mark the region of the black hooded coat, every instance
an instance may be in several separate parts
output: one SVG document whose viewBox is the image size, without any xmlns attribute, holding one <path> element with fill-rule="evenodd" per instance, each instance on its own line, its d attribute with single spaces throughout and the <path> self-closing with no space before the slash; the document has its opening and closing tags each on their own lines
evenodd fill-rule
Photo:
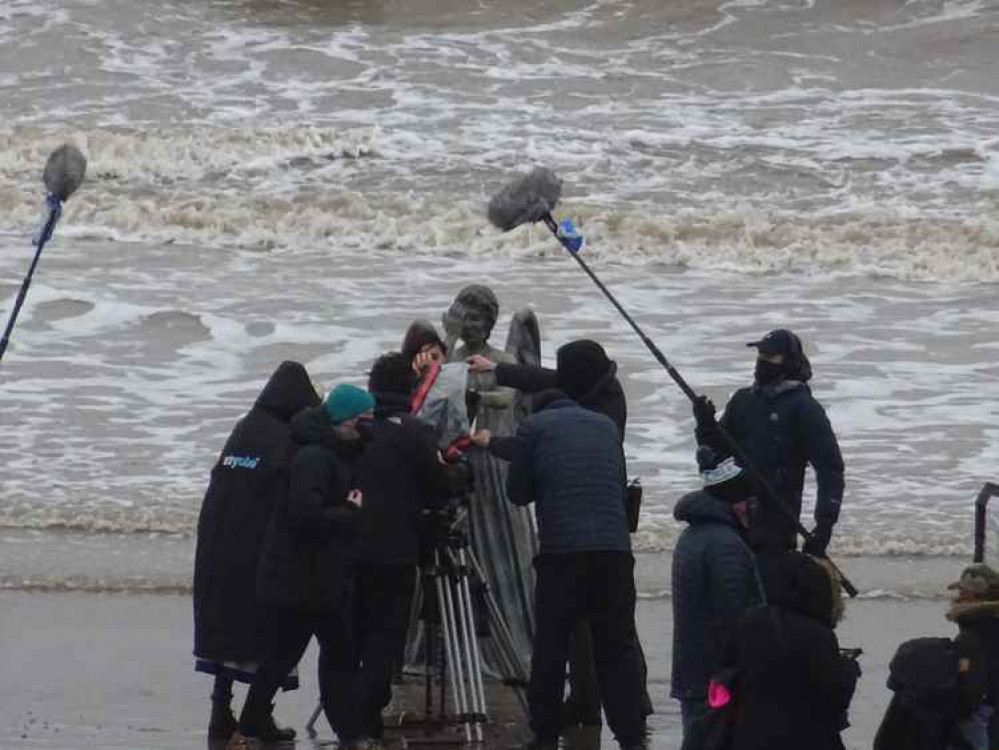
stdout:
<svg viewBox="0 0 999 750">
<path fill-rule="evenodd" d="M 750 463 L 762 472 L 781 502 L 785 503 L 794 518 L 800 516 L 806 466 L 810 464 L 815 471 L 816 485 L 815 523 L 832 526 L 838 520 L 844 489 L 844 463 L 837 440 L 824 409 L 812 395 L 807 383 L 797 380 L 783 380 L 774 384 L 740 389 L 731 398 L 720 421 L 732 438 L 745 452 Z M 768 504 L 763 504 L 753 519 L 751 543 L 779 542 L 792 547 L 796 534 L 795 527 L 786 516 Z M 712 443 L 699 434 L 698 441 Z M 722 442 L 720 449 L 727 449 Z"/>
<path fill-rule="evenodd" d="M 236 425 L 211 473 L 211 479 L 200 511 L 195 561 L 194 586 L 195 656 L 212 661 L 259 662 L 270 644 L 270 633 L 260 611 L 255 592 L 258 562 L 264 537 L 273 507 L 286 490 L 289 460 L 296 447 L 290 436 L 290 421 L 297 412 L 319 403 L 319 398 L 303 366 L 296 362 L 285 361 L 276 369 L 251 409 Z"/>
<path fill-rule="evenodd" d="M 257 593 L 260 600 L 272 605 L 295 609 L 312 614 L 349 612 L 351 589 L 350 567 L 352 563 L 361 511 L 347 500 L 349 492 L 356 487 L 355 465 L 363 450 L 362 441 L 344 441 L 336 433 L 322 405 L 300 412 L 292 422 L 292 437 L 299 447 L 290 463 L 287 493 L 276 503 L 266 535 L 258 573 Z"/>
<path fill-rule="evenodd" d="M 389 393 L 375 393 L 376 402 L 373 438 L 357 466 L 358 484 L 364 496 L 356 558 L 360 562 L 387 565 L 416 565 L 419 560 L 421 511 L 426 508 L 445 508 L 451 493 L 447 469 L 438 459 L 438 452 L 433 433 L 427 424 L 409 414 L 409 397 Z"/>
<path fill-rule="evenodd" d="M 730 644 L 726 662 L 738 668 L 738 709 L 734 733 L 733 750 L 845 750 L 840 735 L 859 675 L 856 663 L 841 655 L 833 626 L 834 589 L 829 575 L 814 559 L 800 553 L 788 552 L 757 559 L 767 598 L 767 606 L 749 610 L 740 621 L 736 637 Z"/>
</svg>

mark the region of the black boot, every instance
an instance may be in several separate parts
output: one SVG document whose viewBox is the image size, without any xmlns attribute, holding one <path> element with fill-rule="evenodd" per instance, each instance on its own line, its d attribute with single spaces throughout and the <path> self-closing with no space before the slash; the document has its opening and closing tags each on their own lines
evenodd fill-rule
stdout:
<svg viewBox="0 0 999 750">
<path fill-rule="evenodd" d="M 262 738 L 272 742 L 289 742 L 294 740 L 296 736 L 296 731 L 291 728 L 283 728 L 276 725 L 273 715 L 274 704 L 271 704 L 271 712 L 263 723 L 266 736 Z"/>
<path fill-rule="evenodd" d="M 210 739 L 228 739 L 234 734 L 238 727 L 238 723 L 233 713 L 229 702 L 220 700 L 212 700 L 212 708 L 208 730 L 208 735 Z"/>
<path fill-rule="evenodd" d="M 243 714 L 240 719 L 239 726 L 240 733 L 245 737 L 259 740 L 265 742 L 288 742 L 293 741 L 296 735 L 295 730 L 288 728 L 280 728 L 275 724 L 272 712 L 273 708 L 273 703 L 267 712 L 262 711 L 258 714 L 254 712 L 247 712 L 245 708 Z"/>
</svg>

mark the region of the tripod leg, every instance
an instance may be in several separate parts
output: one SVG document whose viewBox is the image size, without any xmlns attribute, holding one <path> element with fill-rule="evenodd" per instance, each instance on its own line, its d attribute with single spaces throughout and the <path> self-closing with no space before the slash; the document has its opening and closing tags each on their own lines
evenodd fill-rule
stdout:
<svg viewBox="0 0 999 750">
<path fill-rule="evenodd" d="M 495 636 L 496 653 L 504 664 L 500 666 L 506 672 L 505 677 L 519 683 L 513 687 L 525 716 L 529 716 L 529 709 L 522 685 L 526 684 L 529 678 L 527 669 L 513 645 L 513 641 L 507 624 L 483 576 L 483 572 L 473 552 L 469 549 L 468 556 L 470 566 L 483 588 L 490 625 Z"/>
<path fill-rule="evenodd" d="M 487 584 L 482 570 L 474 554 L 470 550 L 469 555 L 469 561 L 483 588 L 488 611 L 494 630 L 499 636 L 499 645 L 506 651 L 506 655 L 513 669 L 509 676 L 524 682 L 528 681 L 528 670 L 513 645 L 513 638 L 502 612 Z"/>
<path fill-rule="evenodd" d="M 462 618 L 469 673 L 469 685 L 472 698 L 473 720 L 475 724 L 476 741 L 482 742 L 482 723 L 487 720 L 487 710 L 481 671 L 481 661 L 478 642 L 475 632 L 475 623 L 471 600 L 470 584 L 468 580 L 469 574 L 464 549 L 459 547 L 457 559 L 457 568 L 459 572 L 458 587 L 458 597 Z"/>
<path fill-rule="evenodd" d="M 323 710 L 321 701 L 316 707 L 309 719 L 306 725 L 307 732 L 310 736 L 314 736 L 316 734 L 315 730 L 315 726 Z"/>
<path fill-rule="evenodd" d="M 471 741 L 471 733 L 467 718 L 467 705 L 465 699 L 464 683 L 461 679 L 460 670 L 460 659 L 455 630 L 454 612 L 450 588 L 450 582 L 446 580 L 447 573 L 442 564 L 442 559 L 439 552 L 435 552 L 434 557 L 436 572 L 435 584 L 438 596 L 438 601 L 441 611 L 441 619 L 444 636 L 445 651 L 447 659 L 447 669 L 457 713 L 465 723 L 465 731 L 466 741 Z"/>
</svg>

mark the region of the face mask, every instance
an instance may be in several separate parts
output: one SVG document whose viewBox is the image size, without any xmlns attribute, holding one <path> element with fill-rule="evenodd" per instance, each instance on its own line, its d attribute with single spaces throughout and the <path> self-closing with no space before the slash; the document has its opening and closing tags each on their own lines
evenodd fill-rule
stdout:
<svg viewBox="0 0 999 750">
<path fill-rule="evenodd" d="M 765 386 L 778 380 L 784 375 L 784 365 L 766 361 L 762 359 L 758 359 L 754 371 L 754 381 L 761 386 Z"/>
<path fill-rule="evenodd" d="M 357 421 L 355 428 L 358 434 L 359 438 L 362 442 L 369 443 L 373 441 L 374 434 L 373 425 L 373 420 L 369 418 L 362 418 Z"/>
</svg>

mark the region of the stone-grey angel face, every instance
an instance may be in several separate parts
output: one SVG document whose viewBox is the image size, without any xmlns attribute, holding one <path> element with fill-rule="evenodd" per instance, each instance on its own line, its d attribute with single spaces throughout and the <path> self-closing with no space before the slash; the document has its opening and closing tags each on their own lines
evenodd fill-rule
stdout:
<svg viewBox="0 0 999 750">
<path fill-rule="evenodd" d="M 471 285 L 461 290 L 448 310 L 443 317 L 443 325 L 447 336 L 459 338 L 469 345 L 478 345 L 487 341 L 498 317 L 499 309 L 498 301 L 491 289 L 482 285 Z"/>
</svg>

